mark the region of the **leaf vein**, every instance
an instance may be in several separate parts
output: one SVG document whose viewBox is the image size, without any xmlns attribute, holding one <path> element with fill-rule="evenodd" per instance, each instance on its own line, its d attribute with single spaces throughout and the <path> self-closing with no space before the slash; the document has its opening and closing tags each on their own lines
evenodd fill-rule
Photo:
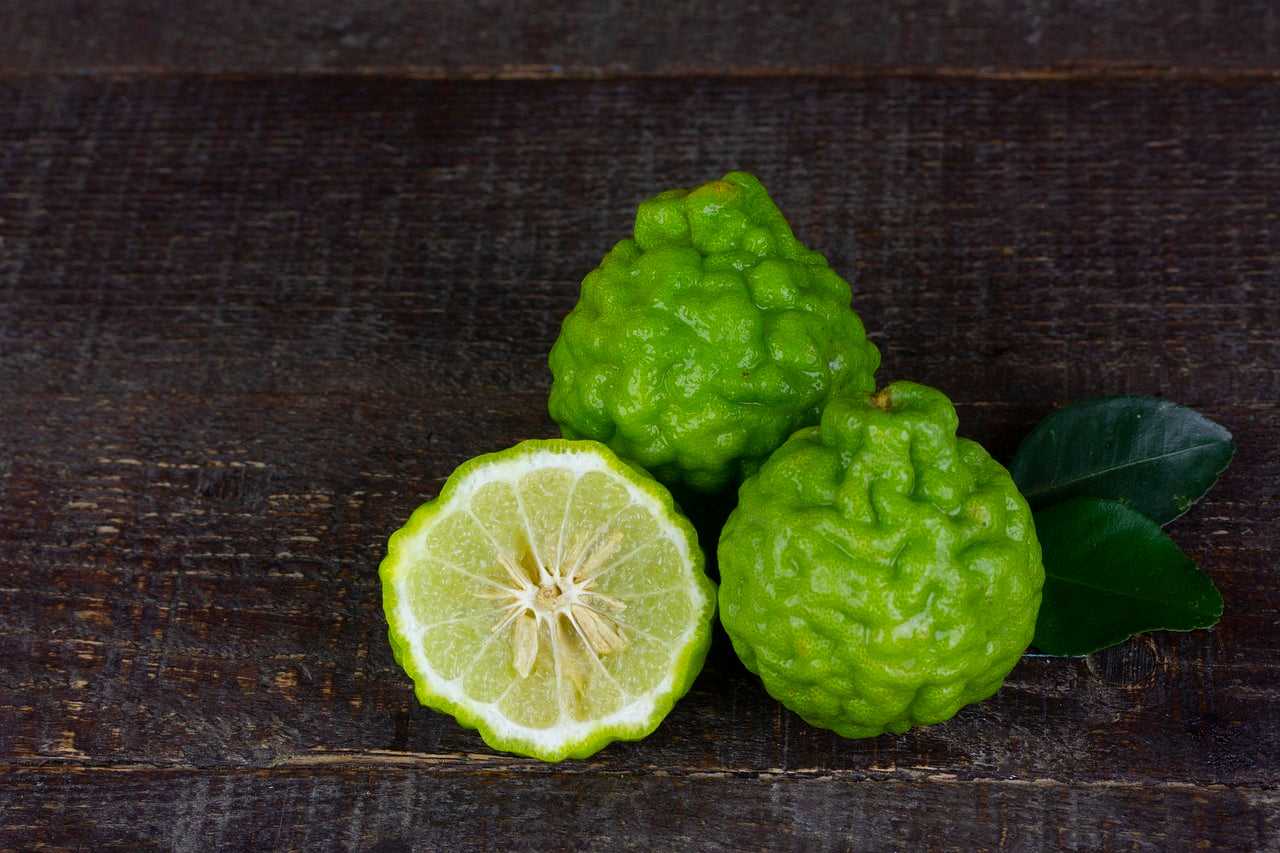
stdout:
<svg viewBox="0 0 1280 853">
<path fill-rule="evenodd" d="M 1217 442 L 1202 443 L 1155 456 L 1145 457 L 1109 467 L 1090 469 L 1072 477 L 1054 481 L 1042 486 L 1024 492 L 1024 497 L 1040 496 L 1055 490 L 1071 486 L 1090 479 L 1126 469 L 1156 462 L 1196 451 L 1215 447 Z"/>
</svg>

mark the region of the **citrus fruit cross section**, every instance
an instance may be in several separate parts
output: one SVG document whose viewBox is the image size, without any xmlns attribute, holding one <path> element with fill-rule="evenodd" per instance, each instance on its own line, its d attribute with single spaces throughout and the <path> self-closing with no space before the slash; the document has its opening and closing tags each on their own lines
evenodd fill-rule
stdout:
<svg viewBox="0 0 1280 853">
<path fill-rule="evenodd" d="M 693 529 L 661 485 L 594 442 L 558 440 L 528 442 L 466 462 L 452 474 L 437 498 L 420 507 L 392 538 L 380 570 L 393 651 L 414 682 L 420 701 L 477 730 L 491 747 L 548 760 L 588 756 L 615 739 L 636 739 L 650 733 L 689 687 L 706 657 L 716 592 L 705 572 Z"/>
</svg>

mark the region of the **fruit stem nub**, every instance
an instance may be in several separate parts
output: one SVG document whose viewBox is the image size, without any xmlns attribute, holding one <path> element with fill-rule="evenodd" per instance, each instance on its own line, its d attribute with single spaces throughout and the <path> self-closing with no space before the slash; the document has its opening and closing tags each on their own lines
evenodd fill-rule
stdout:
<svg viewBox="0 0 1280 853">
<path fill-rule="evenodd" d="M 882 389 L 870 395 L 869 401 L 875 407 L 887 412 L 891 410 L 892 406 L 892 397 L 889 386 Z"/>
</svg>

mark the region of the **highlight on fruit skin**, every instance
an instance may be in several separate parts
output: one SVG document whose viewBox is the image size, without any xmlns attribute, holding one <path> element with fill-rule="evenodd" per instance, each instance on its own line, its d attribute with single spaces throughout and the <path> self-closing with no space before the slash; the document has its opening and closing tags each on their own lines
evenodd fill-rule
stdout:
<svg viewBox="0 0 1280 853">
<path fill-rule="evenodd" d="M 548 761 L 588 757 L 614 740 L 638 739 L 652 732 L 689 688 L 706 659 L 715 607 L 715 586 L 706 576 L 694 529 L 676 509 L 667 489 L 595 441 L 533 440 L 465 462 L 449 478 L 438 497 L 420 506 L 391 538 L 379 571 L 394 657 L 413 680 L 419 701 L 477 730 L 490 747 Z"/>
<path fill-rule="evenodd" d="M 899 381 L 876 393 L 845 394 L 831 399 L 819 425 L 797 431 L 739 490 L 740 501 L 722 531 L 719 547 L 721 620 L 743 664 L 761 678 L 769 693 L 808 722 L 848 737 L 868 737 L 944 721 L 963 707 L 993 695 L 1032 640 L 1045 574 L 1030 509 L 1006 471 L 976 443 L 956 436 L 957 416 L 951 403 L 939 390 Z"/>
<path fill-rule="evenodd" d="M 802 245 L 758 179 L 744 172 L 735 172 L 691 191 L 667 190 L 639 205 L 632 238 L 620 240 L 582 283 L 579 302 L 565 319 L 548 361 L 553 377 L 548 409 L 566 437 L 596 439 L 640 464 L 666 485 L 710 495 L 733 489 L 798 427 L 816 424 L 828 397 L 838 391 L 872 391 L 881 356 L 851 306 L 851 286 L 831 269 L 824 257 Z"/>
</svg>

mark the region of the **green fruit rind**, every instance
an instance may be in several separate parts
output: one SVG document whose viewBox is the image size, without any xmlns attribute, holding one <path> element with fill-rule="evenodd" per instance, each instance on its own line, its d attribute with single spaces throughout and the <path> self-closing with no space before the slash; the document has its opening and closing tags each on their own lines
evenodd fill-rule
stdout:
<svg viewBox="0 0 1280 853">
<path fill-rule="evenodd" d="M 998 688 L 1032 640 L 1045 575 L 1030 509 L 1005 469 L 974 442 L 956 437 L 957 416 L 951 402 L 936 389 L 899 381 L 876 393 L 833 397 L 818 426 L 800 430 L 740 487 L 740 502 L 724 526 L 719 546 L 721 620 L 740 659 L 761 678 L 769 693 L 808 722 L 854 739 L 948 720 L 963 706 L 989 698 Z"/>
<path fill-rule="evenodd" d="M 556 439 L 532 440 L 466 461 L 451 474 L 436 498 L 417 507 L 403 527 L 392 534 L 379 569 L 389 638 L 395 660 L 413 680 L 419 703 L 454 717 L 464 727 L 476 730 L 489 747 L 550 762 L 587 758 L 615 740 L 638 740 L 652 733 L 691 686 L 702 667 L 709 649 L 716 604 L 716 585 L 705 575 L 705 562 L 693 526 L 678 510 L 668 490 L 640 469 L 617 457 L 607 446 L 591 441 Z M 605 469 L 619 476 L 635 501 L 643 502 L 660 517 L 677 528 L 680 535 L 673 540 L 690 565 L 697 612 L 685 634 L 675 643 L 680 649 L 663 680 L 638 701 L 607 717 L 568 725 L 560 722 L 550 729 L 535 728 L 496 718 L 461 690 L 446 683 L 413 644 L 414 621 L 407 610 L 402 588 L 413 568 L 413 556 L 421 547 L 420 540 L 440 513 L 447 512 L 460 496 L 476 486 L 475 476 L 492 463 L 523 459 L 532 467 L 545 464 L 586 465 L 588 470 Z"/>
<path fill-rule="evenodd" d="M 850 306 L 851 288 L 818 253 L 803 247 L 759 181 L 745 172 L 734 172 L 692 191 L 668 190 L 638 206 L 633 238 L 620 241 L 582 282 L 580 301 L 565 319 L 548 361 L 554 378 L 548 408 L 567 438 L 591 438 L 640 463 L 664 483 L 713 494 L 735 486 L 800 426 L 816 424 L 829 395 L 837 391 L 872 391 L 881 356 Z"/>
</svg>

